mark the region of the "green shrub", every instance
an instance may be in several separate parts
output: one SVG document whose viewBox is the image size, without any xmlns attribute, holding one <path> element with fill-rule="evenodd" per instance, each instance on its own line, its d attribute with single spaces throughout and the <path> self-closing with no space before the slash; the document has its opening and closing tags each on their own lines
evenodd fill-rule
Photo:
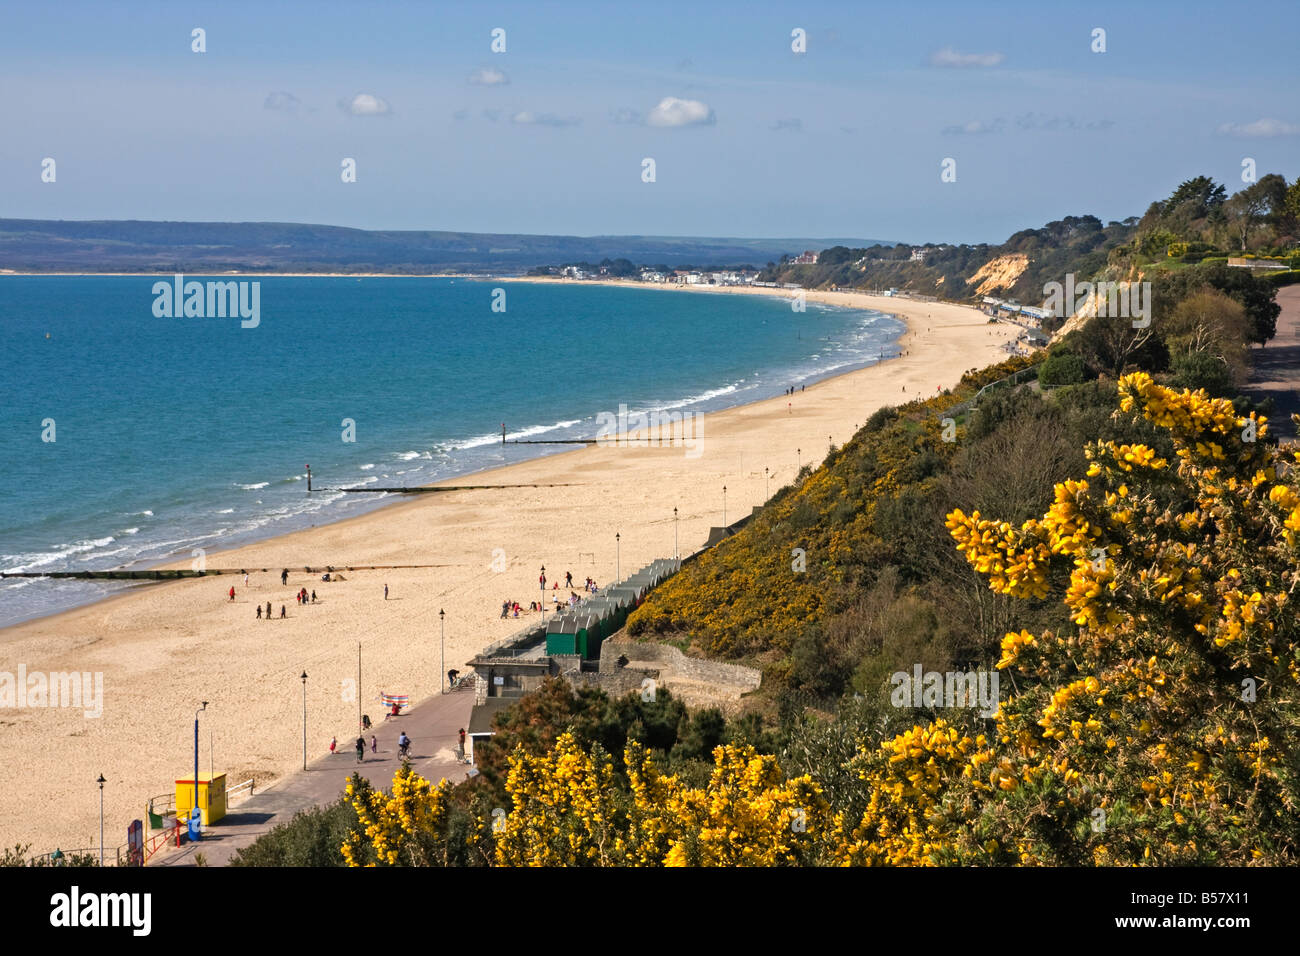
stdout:
<svg viewBox="0 0 1300 956">
<path fill-rule="evenodd" d="M 1230 397 L 1235 391 L 1231 371 L 1224 362 L 1204 352 L 1191 352 L 1175 356 L 1172 363 L 1172 377 L 1171 384 L 1180 389 L 1204 389 L 1213 397 Z"/>
<path fill-rule="evenodd" d="M 1058 351 L 1051 354 L 1039 371 L 1039 380 L 1043 386 L 1061 386 L 1083 383 L 1087 378 L 1086 369 L 1081 357 L 1071 352 Z"/>
</svg>

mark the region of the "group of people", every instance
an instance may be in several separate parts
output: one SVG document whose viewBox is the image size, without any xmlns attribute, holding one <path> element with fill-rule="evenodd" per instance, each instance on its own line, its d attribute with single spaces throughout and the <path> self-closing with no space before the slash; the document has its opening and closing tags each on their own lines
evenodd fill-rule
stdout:
<svg viewBox="0 0 1300 956">
<path fill-rule="evenodd" d="M 790 396 L 795 393 L 796 389 L 793 385 L 785 390 L 785 395 Z M 806 386 L 799 386 L 797 391 L 803 392 Z"/>
<path fill-rule="evenodd" d="M 317 603 L 318 598 L 314 589 L 309 592 L 307 588 L 303 587 L 296 593 L 296 600 L 299 606 Z M 274 616 L 272 603 L 268 600 L 264 609 L 260 602 L 256 605 L 256 619 L 260 620 L 264 619 L 269 620 Z M 279 617 L 282 619 L 287 618 L 287 605 L 281 605 Z M 232 584 L 227 594 L 232 603 L 235 599 L 235 588 Z M 287 584 L 288 570 L 284 568 L 281 573 L 282 585 Z M 245 587 L 248 587 L 249 577 L 245 573 L 244 578 Z M 329 580 L 329 576 L 325 575 L 322 580 Z"/>
<path fill-rule="evenodd" d="M 398 739 L 399 756 L 404 758 L 408 757 L 411 740 L 404 731 L 400 731 Z M 357 762 L 363 762 L 367 744 L 363 735 L 357 738 L 355 746 Z M 377 755 L 377 735 L 371 734 L 369 747 L 372 754 Z M 332 737 L 329 747 L 330 754 L 335 756 L 338 752 L 338 746 L 337 737 Z M 463 736 L 464 732 L 462 729 L 462 750 L 463 748 Z"/>
<path fill-rule="evenodd" d="M 408 759 L 412 740 L 404 731 L 400 731 L 397 741 L 399 758 Z M 363 734 L 356 739 L 355 749 L 358 762 L 363 762 L 367 744 Z M 460 728 L 458 732 L 458 759 L 465 760 L 466 732 L 464 728 Z M 330 754 L 335 755 L 339 752 L 337 737 L 332 737 L 329 747 Z M 372 734 L 370 739 L 369 748 L 373 755 L 377 755 L 377 736 Z"/>
<path fill-rule="evenodd" d="M 257 606 L 257 619 L 263 619 L 270 620 L 273 616 L 273 612 L 272 603 L 268 600 L 265 606 L 265 615 L 259 602 Z M 287 617 L 286 605 L 282 605 L 280 611 L 280 618 L 283 619 Z"/>
<path fill-rule="evenodd" d="M 523 609 L 520 602 L 507 599 L 501 605 L 501 618 L 518 618 L 520 613 Z M 573 608 L 582 600 L 576 592 L 571 591 L 566 603 L 568 607 Z M 533 613 L 544 610 L 543 604 L 539 601 L 529 601 L 528 612 Z M 597 589 L 594 581 L 588 578 L 583 590 L 595 593 Z M 562 603 L 557 592 L 552 598 L 554 608 L 558 609 Z"/>
</svg>

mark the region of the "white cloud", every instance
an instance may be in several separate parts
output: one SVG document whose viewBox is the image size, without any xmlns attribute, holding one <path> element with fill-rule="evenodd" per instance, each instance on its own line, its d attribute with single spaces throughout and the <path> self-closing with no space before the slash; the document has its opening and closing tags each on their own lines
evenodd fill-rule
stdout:
<svg viewBox="0 0 1300 956">
<path fill-rule="evenodd" d="M 1002 131 L 1004 127 L 1003 120 L 999 118 L 989 123 L 981 121 L 972 121 L 962 124 L 945 127 L 942 131 L 943 135 L 979 135 L 997 133 Z"/>
<path fill-rule="evenodd" d="M 569 117 L 562 117 L 549 113 L 534 113 L 530 111 L 521 111 L 514 114 L 511 118 L 512 123 L 523 125 L 540 125 L 556 127 L 572 126 L 580 124 L 580 119 Z"/>
<path fill-rule="evenodd" d="M 1271 118 L 1263 118 L 1245 124 L 1229 123 L 1221 125 L 1218 129 L 1218 133 L 1222 135 L 1245 137 L 1267 138 L 1300 134 L 1300 126 Z"/>
<path fill-rule="evenodd" d="M 264 102 L 264 109 L 288 112 L 297 112 L 302 106 L 301 100 L 289 92 L 283 91 L 275 91 L 268 94 Z"/>
<path fill-rule="evenodd" d="M 475 71 L 468 76 L 468 83 L 475 85 L 493 86 L 498 85 L 508 85 L 510 81 L 506 74 L 499 69 L 491 68 L 483 68 Z"/>
<path fill-rule="evenodd" d="M 931 66 L 964 68 L 975 67 L 991 67 L 1000 65 L 1005 59 L 1005 54 L 998 52 L 982 54 L 961 54 L 950 46 L 931 54 L 930 61 Z"/>
<path fill-rule="evenodd" d="M 386 115 L 391 113 L 391 108 L 387 101 L 373 94 L 365 93 L 358 93 L 352 97 L 341 100 L 339 106 L 343 111 L 355 116 L 365 116 Z"/>
<path fill-rule="evenodd" d="M 700 101 L 681 99 L 674 97 L 666 97 L 649 112 L 646 121 L 650 126 L 672 127 L 713 124 L 715 120 L 713 110 L 706 104 Z"/>
</svg>

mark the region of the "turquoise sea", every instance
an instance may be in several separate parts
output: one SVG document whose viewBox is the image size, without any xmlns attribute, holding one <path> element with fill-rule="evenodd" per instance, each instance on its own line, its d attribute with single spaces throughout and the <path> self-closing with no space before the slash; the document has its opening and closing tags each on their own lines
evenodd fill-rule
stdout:
<svg viewBox="0 0 1300 956">
<path fill-rule="evenodd" d="M 260 278 L 258 325 L 246 328 L 240 317 L 159 317 L 154 285 L 171 277 L 4 277 L 0 287 L 0 570 L 70 570 L 142 567 L 354 515 L 394 497 L 305 490 L 304 465 L 311 463 L 315 488 L 416 485 L 573 447 L 500 444 L 501 425 L 514 440 L 595 437 L 600 412 L 665 410 L 704 411 L 755 401 L 892 355 L 904 325 L 892 316 L 810 304 L 799 314 L 785 298 L 683 293 L 648 289 L 417 278 Z M 44 579 L 0 580 L 0 626 L 94 600 L 130 585 Z M 504 311 L 493 311 L 494 289 L 504 289 Z"/>
</svg>

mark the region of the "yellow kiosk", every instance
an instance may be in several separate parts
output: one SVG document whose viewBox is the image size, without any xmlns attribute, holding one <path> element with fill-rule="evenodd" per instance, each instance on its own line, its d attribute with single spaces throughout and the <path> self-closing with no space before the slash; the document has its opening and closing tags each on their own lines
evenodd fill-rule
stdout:
<svg viewBox="0 0 1300 956">
<path fill-rule="evenodd" d="M 201 813 L 201 824 L 206 827 L 219 820 L 227 814 L 226 773 L 216 774 L 200 773 L 198 781 L 198 802 Z M 193 777 L 176 780 L 175 804 L 177 818 L 183 820 L 187 818 L 192 808 L 194 792 Z"/>
</svg>

